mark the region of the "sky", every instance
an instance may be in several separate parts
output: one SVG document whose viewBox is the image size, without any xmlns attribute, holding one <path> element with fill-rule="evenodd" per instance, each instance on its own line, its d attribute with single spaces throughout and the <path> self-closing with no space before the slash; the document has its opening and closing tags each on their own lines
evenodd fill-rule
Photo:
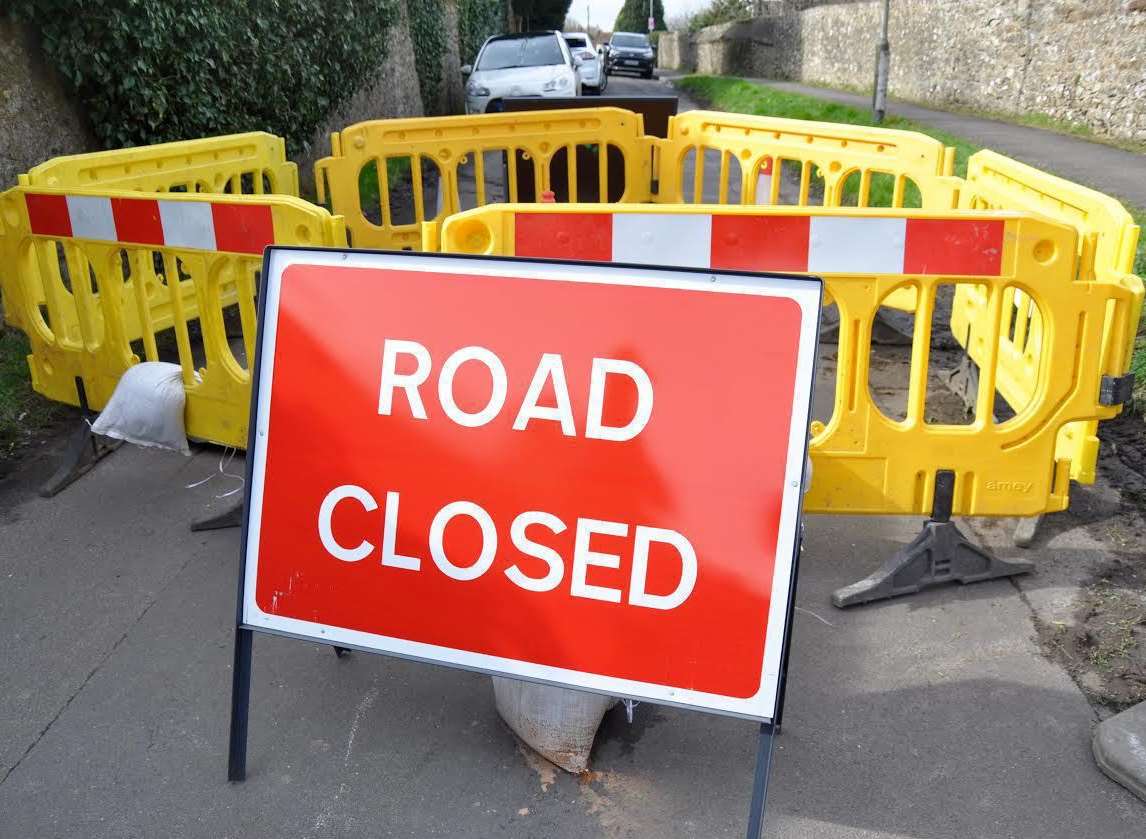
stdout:
<svg viewBox="0 0 1146 839">
<path fill-rule="evenodd" d="M 623 4 L 623 0 L 573 0 L 568 15 L 584 24 L 587 6 L 591 24 L 607 31 L 611 29 L 613 23 Z M 670 20 L 679 15 L 702 8 L 708 4 L 709 0 L 662 0 L 666 17 Z"/>
</svg>

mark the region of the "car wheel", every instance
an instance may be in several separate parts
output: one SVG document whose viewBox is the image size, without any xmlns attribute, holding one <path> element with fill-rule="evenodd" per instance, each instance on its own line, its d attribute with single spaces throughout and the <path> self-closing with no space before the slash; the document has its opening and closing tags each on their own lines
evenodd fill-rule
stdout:
<svg viewBox="0 0 1146 839">
<path fill-rule="evenodd" d="M 649 79 L 653 78 L 653 70 L 649 69 L 641 73 L 642 78 Z"/>
</svg>

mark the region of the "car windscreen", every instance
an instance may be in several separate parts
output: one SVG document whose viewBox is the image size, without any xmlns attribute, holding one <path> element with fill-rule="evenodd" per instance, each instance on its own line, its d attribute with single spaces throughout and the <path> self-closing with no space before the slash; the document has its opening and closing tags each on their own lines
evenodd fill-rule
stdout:
<svg viewBox="0 0 1146 839">
<path fill-rule="evenodd" d="M 611 40 L 611 45 L 619 47 L 636 48 L 649 47 L 648 39 L 644 35 L 634 34 L 617 34 Z"/>
<path fill-rule="evenodd" d="M 565 39 L 569 47 L 575 49 L 579 48 L 584 49 L 588 49 L 589 45 L 586 38 L 578 36 L 570 36 L 566 35 Z"/>
<path fill-rule="evenodd" d="M 555 35 L 542 35 L 522 38 L 504 39 L 489 42 L 481 54 L 476 69 L 483 71 L 520 67 L 528 67 L 564 64 L 566 60 Z"/>
</svg>

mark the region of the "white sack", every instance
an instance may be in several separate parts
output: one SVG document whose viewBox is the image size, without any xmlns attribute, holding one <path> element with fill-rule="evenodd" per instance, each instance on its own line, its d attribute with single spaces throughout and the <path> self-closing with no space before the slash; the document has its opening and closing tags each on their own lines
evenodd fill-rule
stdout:
<svg viewBox="0 0 1146 839">
<path fill-rule="evenodd" d="M 190 452 L 186 436 L 183 415 L 186 398 L 180 365 L 164 362 L 142 362 L 128 369 L 118 382 L 111 398 L 92 426 L 92 432 L 140 445 L 169 449 L 189 456 Z"/>
<path fill-rule="evenodd" d="M 617 702 L 615 698 L 501 677 L 492 677 L 496 707 L 501 717 L 524 742 L 556 765 L 572 773 L 583 772 L 588 766 L 590 750 L 604 714 Z"/>
</svg>

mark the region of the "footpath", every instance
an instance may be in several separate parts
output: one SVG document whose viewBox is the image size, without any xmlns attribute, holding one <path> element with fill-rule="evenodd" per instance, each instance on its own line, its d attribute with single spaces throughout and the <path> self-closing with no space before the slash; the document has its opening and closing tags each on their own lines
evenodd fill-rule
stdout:
<svg viewBox="0 0 1146 839">
<path fill-rule="evenodd" d="M 235 530 L 191 534 L 186 524 L 227 506 L 232 479 L 197 483 L 218 469 L 220 451 L 201 448 L 191 457 L 125 446 L 53 500 L 40 499 L 33 490 L 51 466 L 47 454 L 0 484 L 0 837 L 10 837 L 418 837 L 550 837 L 554 839 L 743 836 L 756 737 L 753 723 L 642 704 L 629 724 L 618 707 L 604 721 L 587 775 L 570 777 L 523 749 L 497 716 L 488 677 L 359 653 L 338 660 L 327 647 L 262 636 L 255 641 L 248 781 L 238 786 L 226 783 L 226 739 L 239 535 Z M 787 706 L 773 769 L 765 835 L 787 839 L 893 839 L 897 837 L 1010 837 L 1138 839 L 1146 834 L 1146 805 L 1097 771 L 1089 745 L 1098 714 L 1067 671 L 1041 654 L 1034 601 L 1069 597 L 1074 573 L 1106 560 L 1075 519 L 1064 519 L 1027 554 L 1040 568 L 1028 581 L 942 587 L 918 595 L 841 612 L 830 605 L 830 592 L 867 574 L 915 535 L 920 522 L 901 518 L 811 516 L 800 574 Z M 633 82 L 642 92 L 664 92 L 663 83 Z"/>
</svg>

